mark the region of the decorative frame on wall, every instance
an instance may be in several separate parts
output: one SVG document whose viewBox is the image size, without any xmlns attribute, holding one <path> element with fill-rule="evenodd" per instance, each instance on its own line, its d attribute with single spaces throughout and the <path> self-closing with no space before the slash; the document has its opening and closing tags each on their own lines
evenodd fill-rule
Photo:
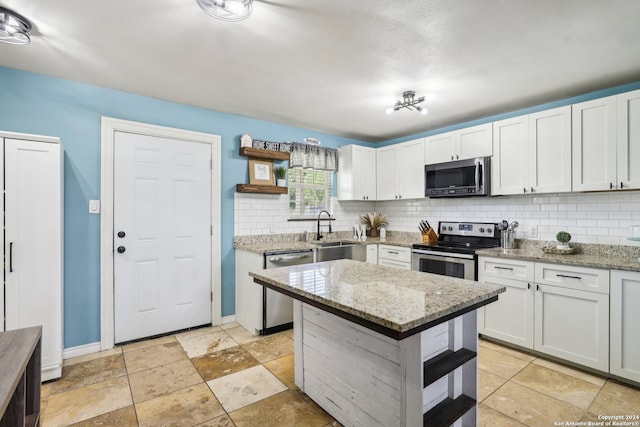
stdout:
<svg viewBox="0 0 640 427">
<path fill-rule="evenodd" d="M 262 160 L 249 157 L 248 161 L 249 167 L 249 183 L 253 185 L 268 185 L 275 186 L 274 163 L 270 160 Z"/>
</svg>

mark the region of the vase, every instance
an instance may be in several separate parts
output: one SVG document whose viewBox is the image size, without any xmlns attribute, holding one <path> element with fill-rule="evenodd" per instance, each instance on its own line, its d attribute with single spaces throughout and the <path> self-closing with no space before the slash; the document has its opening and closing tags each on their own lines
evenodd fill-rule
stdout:
<svg viewBox="0 0 640 427">
<path fill-rule="evenodd" d="M 280 179 L 280 178 L 276 180 L 276 183 L 278 187 L 286 187 L 286 179 Z"/>
<path fill-rule="evenodd" d="M 370 228 L 368 231 L 367 235 L 370 237 L 378 237 L 378 229 L 376 228 Z"/>
</svg>

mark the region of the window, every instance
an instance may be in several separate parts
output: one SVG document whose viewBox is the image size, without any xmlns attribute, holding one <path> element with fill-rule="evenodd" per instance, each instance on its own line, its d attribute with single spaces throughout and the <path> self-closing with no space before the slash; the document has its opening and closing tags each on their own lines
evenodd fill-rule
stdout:
<svg viewBox="0 0 640 427">
<path fill-rule="evenodd" d="M 294 219 L 315 218 L 321 210 L 326 210 L 331 212 L 331 199 L 332 181 L 333 173 L 329 171 L 298 167 L 289 168 L 289 219 Z"/>
</svg>

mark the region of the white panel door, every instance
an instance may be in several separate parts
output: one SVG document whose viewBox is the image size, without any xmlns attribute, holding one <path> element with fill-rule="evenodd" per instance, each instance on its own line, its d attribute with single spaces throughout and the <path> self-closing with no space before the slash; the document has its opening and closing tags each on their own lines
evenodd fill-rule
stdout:
<svg viewBox="0 0 640 427">
<path fill-rule="evenodd" d="M 606 190 L 615 188 L 616 180 L 616 96 L 612 96 L 572 105 L 572 191 L 583 191 Z"/>
<path fill-rule="evenodd" d="M 137 339 L 204 324 L 211 323 L 211 211 L 211 146 L 204 144 L 116 131 L 114 141 L 114 330 L 116 343 Z"/>
<path fill-rule="evenodd" d="M 491 191 L 492 195 L 522 194 L 528 192 L 529 186 L 528 171 L 529 167 L 527 154 L 528 140 L 528 116 L 521 116 L 500 121 L 494 122 L 493 127 L 493 149 L 492 172 Z"/>
<path fill-rule="evenodd" d="M 4 148 L 5 172 L 5 266 L 6 330 L 42 325 L 42 359 L 43 379 L 51 379 L 47 371 L 60 369 L 62 360 L 62 240 L 61 177 L 62 169 L 60 144 L 22 140 L 6 139 Z"/>
<path fill-rule="evenodd" d="M 622 188 L 626 189 L 631 188 L 636 189 L 640 189 L 640 90 L 626 93 L 617 96 L 618 103 L 617 110 L 618 123 L 617 130 L 617 179 L 616 184 L 617 188 Z"/>
</svg>

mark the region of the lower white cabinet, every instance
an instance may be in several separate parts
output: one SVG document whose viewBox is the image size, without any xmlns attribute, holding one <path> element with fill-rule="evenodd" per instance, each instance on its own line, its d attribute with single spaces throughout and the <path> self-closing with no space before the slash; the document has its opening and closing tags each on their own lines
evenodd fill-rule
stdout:
<svg viewBox="0 0 640 427">
<path fill-rule="evenodd" d="M 378 264 L 378 245 L 376 244 L 370 244 L 366 246 L 366 261 L 367 263 Z"/>
<path fill-rule="evenodd" d="M 611 270 L 610 317 L 610 372 L 621 377 L 640 382 L 640 311 L 638 305 L 640 301 L 640 272 Z"/>
<path fill-rule="evenodd" d="M 478 277 L 481 282 L 506 286 L 506 292 L 499 295 L 499 300 L 479 310 L 479 333 L 510 343 L 544 353 L 585 366 L 607 372 L 609 368 L 609 278 L 607 270 L 513 260 L 498 258 L 480 257 Z"/>
<path fill-rule="evenodd" d="M 607 372 L 609 368 L 609 295 L 547 285 L 536 284 L 535 298 L 534 331 L 535 340 L 533 348 L 538 351 L 592 368 Z"/>
<path fill-rule="evenodd" d="M 480 278 L 483 283 L 506 286 L 506 291 L 499 295 L 499 300 L 480 309 L 478 326 L 480 333 L 527 348 L 533 348 L 534 336 L 533 318 L 534 304 L 534 296 L 531 282 L 494 278 L 488 278 L 484 280 Z"/>
<path fill-rule="evenodd" d="M 380 244 L 378 247 L 378 264 L 381 265 L 401 268 L 407 270 L 411 270 L 411 248 L 389 245 Z"/>
</svg>

